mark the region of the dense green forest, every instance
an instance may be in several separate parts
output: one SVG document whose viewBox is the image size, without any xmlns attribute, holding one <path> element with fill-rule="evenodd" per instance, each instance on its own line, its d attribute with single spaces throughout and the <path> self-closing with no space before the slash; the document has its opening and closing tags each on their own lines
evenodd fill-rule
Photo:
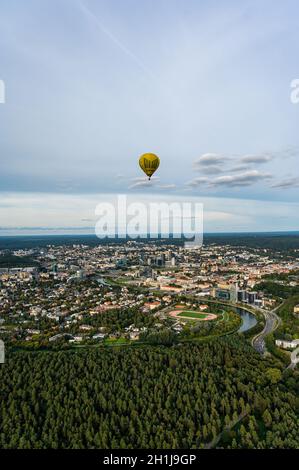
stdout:
<svg viewBox="0 0 299 470">
<path fill-rule="evenodd" d="M 105 327 L 105 331 L 109 333 L 117 331 L 123 331 L 127 327 L 132 324 L 136 327 L 140 328 L 145 327 L 150 327 L 154 325 L 157 321 L 153 316 L 150 316 L 143 313 L 139 309 L 135 307 L 136 308 L 117 309 L 104 312 L 99 315 L 92 316 L 88 315 L 84 318 L 83 322 L 94 327 Z"/>
<path fill-rule="evenodd" d="M 86 348 L 79 351 L 41 352 L 8 352 L 6 364 L 0 367 L 1 394 L 0 399 L 0 448 L 199 448 L 217 443 L 219 447 L 248 448 L 298 448 L 299 372 L 284 371 L 275 359 L 263 359 L 241 338 L 231 337 L 204 344 L 183 344 L 170 347 L 152 346 L 107 349 L 101 348 Z"/>
<path fill-rule="evenodd" d="M 0 255 L 0 268 L 13 268 L 34 267 L 39 267 L 39 263 L 34 259 L 28 256 L 21 256 L 23 257 L 13 255 L 11 254 Z"/>
<path fill-rule="evenodd" d="M 277 313 L 283 320 L 275 332 L 274 336 L 278 339 L 283 339 L 290 340 L 299 338 L 299 320 L 298 316 L 295 317 L 293 313 L 294 311 L 294 307 L 299 304 L 299 294 L 291 297 L 287 299 L 279 309 Z"/>
</svg>

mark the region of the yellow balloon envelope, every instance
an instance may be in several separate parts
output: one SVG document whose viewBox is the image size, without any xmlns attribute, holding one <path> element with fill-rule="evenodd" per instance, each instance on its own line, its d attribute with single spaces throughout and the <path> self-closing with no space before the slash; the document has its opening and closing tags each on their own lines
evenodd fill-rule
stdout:
<svg viewBox="0 0 299 470">
<path fill-rule="evenodd" d="M 139 159 L 139 164 L 141 168 L 144 172 L 149 178 L 150 179 L 151 177 L 155 172 L 158 168 L 160 164 L 160 160 L 158 156 L 152 153 L 147 153 L 142 155 Z"/>
</svg>

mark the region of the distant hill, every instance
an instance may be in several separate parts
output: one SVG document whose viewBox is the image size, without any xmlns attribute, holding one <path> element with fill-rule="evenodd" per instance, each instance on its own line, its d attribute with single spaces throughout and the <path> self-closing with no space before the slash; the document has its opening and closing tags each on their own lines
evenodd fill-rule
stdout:
<svg viewBox="0 0 299 470">
<path fill-rule="evenodd" d="M 237 234 L 209 234 L 204 237 L 204 243 L 209 244 L 215 243 L 220 245 L 241 246 L 265 248 L 284 251 L 296 249 L 299 249 L 299 232 L 287 232 L 281 233 L 259 233 Z"/>
<path fill-rule="evenodd" d="M 284 251 L 289 250 L 299 249 L 299 232 L 271 232 L 269 233 L 222 233 L 216 234 L 210 233 L 204 235 L 204 244 L 209 245 L 214 243 L 220 245 L 241 246 L 267 248 Z M 96 246 L 102 244 L 121 243 L 127 241 L 122 239 L 99 239 L 94 235 L 46 235 L 40 236 L 6 236 L 0 237 L 0 250 L 11 249 L 9 250 L 20 249 L 41 248 L 50 245 L 58 246 L 63 245 L 84 244 L 90 246 Z M 158 238 L 147 240 L 151 243 L 155 242 L 163 244 L 170 242 L 179 245 L 183 245 L 183 239 L 164 239 Z M 145 241 L 147 238 L 143 238 L 135 241 Z"/>
</svg>

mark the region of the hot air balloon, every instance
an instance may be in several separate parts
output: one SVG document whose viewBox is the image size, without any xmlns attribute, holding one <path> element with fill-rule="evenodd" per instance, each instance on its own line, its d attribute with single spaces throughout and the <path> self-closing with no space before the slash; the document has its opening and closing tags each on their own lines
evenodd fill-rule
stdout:
<svg viewBox="0 0 299 470">
<path fill-rule="evenodd" d="M 160 160 L 158 156 L 152 153 L 144 153 L 139 159 L 139 164 L 141 168 L 144 172 L 149 178 L 150 181 L 151 177 L 155 172 L 158 168 L 160 164 Z"/>
</svg>

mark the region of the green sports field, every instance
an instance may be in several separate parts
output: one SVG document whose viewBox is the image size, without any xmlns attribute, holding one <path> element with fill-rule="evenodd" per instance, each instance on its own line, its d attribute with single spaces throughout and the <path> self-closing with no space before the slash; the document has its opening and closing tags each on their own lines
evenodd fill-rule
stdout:
<svg viewBox="0 0 299 470">
<path fill-rule="evenodd" d="M 195 312 L 197 311 L 192 311 L 186 310 L 188 311 L 183 311 L 176 316 L 181 317 L 185 317 L 201 319 L 205 319 L 207 316 L 207 314 L 205 313 Z"/>
</svg>

